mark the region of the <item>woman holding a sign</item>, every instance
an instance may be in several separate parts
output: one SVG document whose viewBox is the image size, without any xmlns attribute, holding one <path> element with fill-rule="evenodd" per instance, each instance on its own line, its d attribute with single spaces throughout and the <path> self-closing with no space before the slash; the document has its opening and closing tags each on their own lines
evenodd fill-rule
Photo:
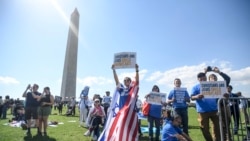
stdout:
<svg viewBox="0 0 250 141">
<path fill-rule="evenodd" d="M 130 77 L 125 77 L 124 80 L 124 85 L 122 85 L 119 81 L 115 68 L 115 66 L 113 63 L 112 67 L 114 78 L 116 83 L 117 89 L 120 93 L 121 94 L 120 96 L 119 109 L 121 109 L 125 104 L 127 100 L 130 95 L 130 93 L 132 89 L 133 87 L 134 89 L 134 87 L 139 85 L 139 71 L 138 69 L 139 67 L 136 63 L 135 66 L 136 72 L 135 81 L 132 81 Z"/>
<path fill-rule="evenodd" d="M 162 105 L 160 104 L 156 104 L 155 102 L 155 104 L 148 102 L 150 103 L 150 107 L 148 116 L 148 120 L 149 136 L 149 140 L 152 141 L 153 141 L 153 128 L 155 123 L 156 132 L 155 137 L 155 141 L 159 141 L 160 131 L 160 125 L 161 117 Z M 155 93 L 159 93 L 160 91 L 159 87 L 156 85 L 154 85 L 152 89 L 152 91 L 149 95 L 148 93 L 145 97 L 146 99 L 146 101 L 150 101 L 149 99 L 154 96 Z"/>
<path fill-rule="evenodd" d="M 123 141 L 124 140 L 134 141 L 138 140 L 138 120 L 137 114 L 135 108 L 139 85 L 139 73 L 138 66 L 139 65 L 135 64 L 135 70 L 136 72 L 135 81 L 132 81 L 132 79 L 128 77 L 124 77 L 124 83 L 122 84 L 119 82 L 118 77 L 115 70 L 115 65 L 112 65 L 113 73 L 117 88 L 113 96 L 113 100 L 111 104 L 112 108 L 116 109 L 118 110 L 110 110 L 111 113 L 109 114 L 104 131 L 108 131 L 103 133 L 100 138 L 104 140 L 110 140 L 110 138 L 114 139 L 115 140 L 121 140 L 121 137 Z M 135 123 L 137 124 L 126 124 L 131 122 L 131 121 Z M 125 86 L 122 85 L 124 84 Z"/>
</svg>

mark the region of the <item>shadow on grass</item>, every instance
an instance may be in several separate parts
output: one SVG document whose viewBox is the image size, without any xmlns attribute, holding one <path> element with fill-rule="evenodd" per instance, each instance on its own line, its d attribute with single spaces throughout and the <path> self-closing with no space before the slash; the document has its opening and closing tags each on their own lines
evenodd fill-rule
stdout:
<svg viewBox="0 0 250 141">
<path fill-rule="evenodd" d="M 22 139 L 24 139 L 24 141 L 55 141 L 57 140 L 48 136 L 32 136 L 34 137 L 30 136 L 26 136 Z"/>
</svg>

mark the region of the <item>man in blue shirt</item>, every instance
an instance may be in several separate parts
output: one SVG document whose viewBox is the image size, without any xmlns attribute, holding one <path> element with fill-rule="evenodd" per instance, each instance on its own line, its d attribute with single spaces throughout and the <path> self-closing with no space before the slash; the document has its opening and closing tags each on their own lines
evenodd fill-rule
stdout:
<svg viewBox="0 0 250 141">
<path fill-rule="evenodd" d="M 218 111 L 217 106 L 217 98 L 204 98 L 204 95 L 200 93 L 200 84 L 201 83 L 197 84 L 192 88 L 191 95 L 191 100 L 196 100 L 196 108 L 198 115 L 198 120 L 200 124 L 200 128 L 206 141 L 220 141 L 220 133 L 219 118 L 217 114 Z M 207 78 L 205 73 L 201 72 L 197 75 L 198 82 L 207 81 Z M 209 118 L 212 122 L 213 126 L 212 125 L 213 134 L 214 134 L 212 138 L 212 136 L 210 132 L 209 122 Z"/>
<path fill-rule="evenodd" d="M 184 132 L 188 135 L 188 107 L 187 102 L 190 102 L 190 97 L 186 89 L 185 88 L 181 88 L 181 80 L 178 78 L 177 77 L 174 81 L 175 88 L 173 89 L 175 90 L 171 90 L 168 96 L 168 103 L 172 103 L 174 110 L 174 114 L 177 114 L 181 116 L 182 117 L 182 121 L 183 131 Z"/>
</svg>

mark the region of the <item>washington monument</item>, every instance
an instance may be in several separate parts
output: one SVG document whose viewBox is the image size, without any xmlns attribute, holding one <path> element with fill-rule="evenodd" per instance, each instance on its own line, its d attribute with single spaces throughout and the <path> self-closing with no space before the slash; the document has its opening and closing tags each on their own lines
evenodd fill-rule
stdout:
<svg viewBox="0 0 250 141">
<path fill-rule="evenodd" d="M 76 95 L 76 85 L 77 67 L 77 63 L 78 45 L 78 40 L 79 22 L 79 14 L 77 9 L 75 9 L 71 16 L 69 28 L 67 44 L 65 58 L 63 74 L 61 89 L 61 96 L 63 101 L 69 101 L 71 97 L 75 97 Z"/>
</svg>

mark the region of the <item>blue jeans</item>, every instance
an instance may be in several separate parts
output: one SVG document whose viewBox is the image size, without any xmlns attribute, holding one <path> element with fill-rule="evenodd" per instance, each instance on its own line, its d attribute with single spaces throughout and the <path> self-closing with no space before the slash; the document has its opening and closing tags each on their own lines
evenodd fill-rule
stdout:
<svg viewBox="0 0 250 141">
<path fill-rule="evenodd" d="M 174 114 L 177 114 L 182 117 L 182 124 L 183 132 L 187 134 L 188 135 L 189 135 L 188 132 L 188 112 L 187 108 L 175 108 L 174 110 Z"/>
<path fill-rule="evenodd" d="M 152 141 L 153 139 L 153 132 L 154 122 L 155 124 L 156 132 L 155 136 L 155 140 L 158 141 L 159 141 L 160 131 L 160 118 L 152 117 L 153 116 L 148 116 L 148 123 L 149 133 L 149 137 Z"/>
</svg>

